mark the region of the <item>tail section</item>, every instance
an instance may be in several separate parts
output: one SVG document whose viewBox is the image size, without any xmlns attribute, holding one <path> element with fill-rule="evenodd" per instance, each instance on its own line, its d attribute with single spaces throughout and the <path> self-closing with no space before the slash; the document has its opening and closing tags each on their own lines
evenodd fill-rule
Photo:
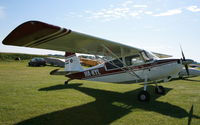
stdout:
<svg viewBox="0 0 200 125">
<path fill-rule="evenodd" d="M 80 63 L 80 61 L 78 57 L 77 57 L 75 53 L 66 52 L 65 55 L 65 71 L 70 72 L 78 72 L 83 71 L 83 69 Z"/>
</svg>

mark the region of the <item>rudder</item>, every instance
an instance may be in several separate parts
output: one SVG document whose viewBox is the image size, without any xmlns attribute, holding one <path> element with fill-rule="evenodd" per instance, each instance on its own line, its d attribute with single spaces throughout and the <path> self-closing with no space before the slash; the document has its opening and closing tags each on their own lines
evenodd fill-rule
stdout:
<svg viewBox="0 0 200 125">
<path fill-rule="evenodd" d="M 78 72 L 83 71 L 83 69 L 80 63 L 80 61 L 78 57 L 77 57 L 75 53 L 67 52 L 65 52 L 65 71 L 72 72 Z"/>
</svg>

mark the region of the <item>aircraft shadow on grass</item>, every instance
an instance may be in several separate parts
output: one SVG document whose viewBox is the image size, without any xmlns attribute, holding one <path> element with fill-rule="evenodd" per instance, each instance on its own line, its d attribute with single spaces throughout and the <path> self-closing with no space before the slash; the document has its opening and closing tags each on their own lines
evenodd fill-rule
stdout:
<svg viewBox="0 0 200 125">
<path fill-rule="evenodd" d="M 189 77 L 178 78 L 174 78 L 170 81 L 168 82 L 179 80 L 183 80 L 191 82 L 200 82 L 200 80 L 192 79 L 190 78 L 195 78 L 197 76 L 193 76 L 191 77 L 187 78 Z"/>
<path fill-rule="evenodd" d="M 183 78 L 182 80 L 194 82 L 200 82 L 200 80 L 196 80 L 187 78 Z"/>
<path fill-rule="evenodd" d="M 77 125 L 79 124 L 84 125 L 88 125 L 109 124 L 118 119 L 132 112 L 140 110 L 152 111 L 155 112 L 168 116 L 177 118 L 181 118 L 188 117 L 192 113 L 189 113 L 185 110 L 180 107 L 171 104 L 167 102 L 163 102 L 155 100 L 161 95 L 158 95 L 152 93 L 154 92 L 149 92 L 152 94 L 151 99 L 151 101 L 147 103 L 145 102 L 141 102 L 137 101 L 137 93 L 143 89 L 144 88 L 141 88 L 123 93 L 104 90 L 103 90 L 92 88 L 81 87 L 82 84 L 69 84 L 68 86 L 64 85 L 57 85 L 39 89 L 39 91 L 50 91 L 66 89 L 75 89 L 86 94 L 95 98 L 96 100 L 92 102 L 85 104 L 53 112 L 39 116 L 17 123 L 17 125 L 34 124 L 40 124 L 44 125 L 48 124 L 64 124 L 68 125 L 73 124 Z M 155 87 L 149 85 L 148 90 L 152 91 Z M 192 114 L 191 118 L 192 117 L 195 118 L 200 118 L 200 117 Z M 172 89 L 170 88 L 166 88 L 166 93 L 170 91 Z M 145 111 L 144 114 L 145 116 Z"/>
</svg>

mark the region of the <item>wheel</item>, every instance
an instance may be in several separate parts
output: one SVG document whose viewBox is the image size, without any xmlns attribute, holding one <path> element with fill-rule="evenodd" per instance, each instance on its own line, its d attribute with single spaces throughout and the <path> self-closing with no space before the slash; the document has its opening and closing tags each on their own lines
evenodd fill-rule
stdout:
<svg viewBox="0 0 200 125">
<path fill-rule="evenodd" d="M 138 100 L 142 102 L 146 102 L 150 100 L 150 94 L 146 91 L 141 91 L 138 95 Z"/>
<path fill-rule="evenodd" d="M 156 87 L 155 88 L 155 93 L 163 95 L 165 94 L 165 88 L 162 86 L 158 86 Z"/>
<path fill-rule="evenodd" d="M 68 81 L 65 81 L 64 84 L 67 85 L 68 85 Z"/>
<path fill-rule="evenodd" d="M 65 85 L 68 85 L 69 81 L 74 80 L 72 79 L 67 79 L 69 80 L 65 81 Z"/>
</svg>

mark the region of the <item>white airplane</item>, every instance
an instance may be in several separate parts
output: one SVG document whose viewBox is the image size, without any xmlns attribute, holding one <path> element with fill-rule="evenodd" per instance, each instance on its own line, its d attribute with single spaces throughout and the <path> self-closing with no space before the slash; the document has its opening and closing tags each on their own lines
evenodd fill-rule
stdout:
<svg viewBox="0 0 200 125">
<path fill-rule="evenodd" d="M 165 90 L 163 86 L 158 85 L 157 81 L 163 80 L 164 82 L 168 81 L 172 78 L 176 77 L 182 69 L 183 65 L 185 65 L 187 70 L 187 66 L 188 62 L 185 58 L 183 52 L 183 59 L 160 59 L 163 57 L 168 57 L 168 55 L 156 53 L 152 53 L 145 50 L 103 39 L 88 35 L 73 31 L 69 29 L 63 28 L 45 23 L 38 21 L 29 21 L 20 25 L 16 28 L 3 40 L 3 44 L 7 45 L 22 46 L 34 48 L 50 49 L 51 50 L 66 51 L 65 58 L 65 70 L 63 71 L 55 70 L 50 73 L 52 75 L 64 75 L 70 79 L 65 82 L 66 85 L 71 80 L 75 79 L 97 81 L 117 83 L 133 83 L 144 82 L 144 87 L 143 91 L 139 92 L 138 97 L 140 101 L 150 101 L 150 95 L 147 91 L 147 86 L 152 83 L 156 85 L 155 90 L 156 94 L 164 94 Z M 79 60 L 75 53 L 82 53 L 89 54 L 112 57 L 113 59 L 105 62 L 96 66 L 85 69 L 82 68 Z"/>
</svg>

